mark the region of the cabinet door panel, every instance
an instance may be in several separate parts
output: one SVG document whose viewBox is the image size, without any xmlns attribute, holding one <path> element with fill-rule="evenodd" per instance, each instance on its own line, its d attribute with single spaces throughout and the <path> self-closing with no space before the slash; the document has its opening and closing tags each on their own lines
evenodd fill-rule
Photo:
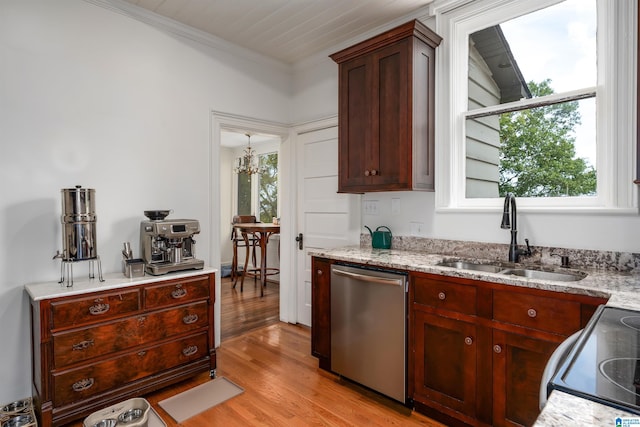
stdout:
<svg viewBox="0 0 640 427">
<path fill-rule="evenodd" d="M 389 185 L 393 187 L 410 188 L 409 179 L 411 175 L 411 154 L 410 150 L 411 132 L 411 122 L 410 117 L 412 98 L 410 92 L 410 78 L 401 76 L 409 76 L 409 54 L 410 40 L 406 39 L 394 45 L 386 48 L 377 53 L 374 69 L 378 89 L 376 102 L 373 103 L 373 108 L 378 108 L 374 113 L 374 131 L 379 133 L 373 137 L 380 142 L 372 147 L 378 150 L 373 156 L 371 168 L 376 169 L 376 175 L 372 177 L 372 183 L 378 186 Z"/>
<path fill-rule="evenodd" d="M 493 397 L 493 418 L 494 426 L 528 426 L 533 424 L 539 414 L 539 388 L 543 372 L 548 359 L 559 343 L 528 338 L 524 336 L 494 330 L 493 335 L 494 352 L 493 361 L 494 366 Z"/>
<path fill-rule="evenodd" d="M 476 412 L 475 408 L 476 400 L 476 362 L 477 358 L 476 331 L 476 326 L 472 324 L 416 311 L 414 317 L 414 347 L 413 351 L 414 359 L 414 399 L 426 404 L 432 401 L 473 417 Z"/>
<path fill-rule="evenodd" d="M 343 64 L 340 83 L 341 91 L 339 98 L 340 107 L 339 130 L 339 172 L 340 188 L 358 187 L 364 186 L 368 179 L 364 172 L 370 160 L 371 154 L 367 149 L 372 143 L 370 124 L 373 115 L 370 96 L 371 74 L 371 61 L 367 58 L 358 58 Z"/>
<path fill-rule="evenodd" d="M 331 296 L 330 291 L 331 263 L 324 260 L 318 260 L 315 256 L 312 260 L 312 316 L 311 345 L 312 355 L 319 358 L 321 368 L 326 369 L 330 369 L 329 365 L 331 356 Z"/>
</svg>

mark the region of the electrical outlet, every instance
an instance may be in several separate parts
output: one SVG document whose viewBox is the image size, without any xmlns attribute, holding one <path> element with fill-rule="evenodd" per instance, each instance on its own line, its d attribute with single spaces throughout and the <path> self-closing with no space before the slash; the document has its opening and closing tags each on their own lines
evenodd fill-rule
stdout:
<svg viewBox="0 0 640 427">
<path fill-rule="evenodd" d="M 418 222 L 412 222 L 410 223 L 411 235 L 414 236 L 421 236 L 423 232 L 424 227 L 424 223 Z"/>
<path fill-rule="evenodd" d="M 392 215 L 400 215 L 401 205 L 400 198 L 392 198 L 391 203 L 391 211 Z"/>
</svg>

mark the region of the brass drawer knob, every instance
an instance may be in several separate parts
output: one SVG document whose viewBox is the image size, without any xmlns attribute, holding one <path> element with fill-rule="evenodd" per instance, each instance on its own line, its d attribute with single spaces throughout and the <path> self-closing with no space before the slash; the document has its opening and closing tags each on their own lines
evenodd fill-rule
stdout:
<svg viewBox="0 0 640 427">
<path fill-rule="evenodd" d="M 190 314 L 183 317 L 183 323 L 189 325 L 197 322 L 199 318 L 197 314 Z"/>
<path fill-rule="evenodd" d="M 473 338 L 471 337 L 466 337 L 464 341 L 466 345 L 472 345 L 473 343 Z"/>
<path fill-rule="evenodd" d="M 108 312 L 110 308 L 110 304 L 99 302 L 103 300 L 99 299 L 97 299 L 95 304 L 90 307 L 89 308 L 89 313 L 92 315 L 100 315 Z"/>
<path fill-rule="evenodd" d="M 72 345 L 72 349 L 73 351 L 80 350 L 84 350 L 88 348 L 89 347 L 94 345 L 94 340 L 92 339 L 90 340 L 85 340 Z"/>
<path fill-rule="evenodd" d="M 527 314 L 530 318 L 534 318 L 537 317 L 537 311 L 535 309 L 531 308 L 529 310 L 528 308 Z"/>
<path fill-rule="evenodd" d="M 185 297 L 187 294 L 187 290 L 182 287 L 182 285 L 176 285 L 176 289 L 174 289 L 171 293 L 172 298 L 177 299 Z"/>
<path fill-rule="evenodd" d="M 183 349 L 182 352 L 184 356 L 190 356 L 198 352 L 198 347 L 195 345 L 191 345 L 193 346 L 189 346 Z"/>
<path fill-rule="evenodd" d="M 86 390 L 90 388 L 94 385 L 95 381 L 94 378 L 86 378 L 81 380 L 80 380 L 72 385 L 72 389 L 76 392 L 81 392 Z"/>
<path fill-rule="evenodd" d="M 493 348 L 494 352 L 498 354 L 500 354 L 502 351 L 502 349 L 500 345 L 494 345 Z"/>
<path fill-rule="evenodd" d="M 443 292 L 439 292 L 438 295 L 438 299 L 441 300 L 445 300 L 446 298 L 446 294 Z"/>
</svg>

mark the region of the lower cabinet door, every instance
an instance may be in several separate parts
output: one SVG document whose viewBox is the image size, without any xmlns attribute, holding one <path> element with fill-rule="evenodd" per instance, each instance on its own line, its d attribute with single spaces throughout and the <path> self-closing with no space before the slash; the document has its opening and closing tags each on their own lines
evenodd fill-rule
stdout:
<svg viewBox="0 0 640 427">
<path fill-rule="evenodd" d="M 138 350 L 115 357 L 81 366 L 77 368 L 53 373 L 52 385 L 55 390 L 53 404 L 57 407 L 91 397 L 131 382 L 186 363 L 208 356 L 208 345 L 207 332 L 149 347 L 140 347 Z"/>
<path fill-rule="evenodd" d="M 494 367 L 493 390 L 493 426 L 531 426 L 539 414 L 539 394 L 541 378 L 547 361 L 559 343 L 542 340 L 502 331 L 493 330 L 493 363 Z"/>
<path fill-rule="evenodd" d="M 414 400 L 441 410 L 440 405 L 473 418 L 476 416 L 477 346 L 477 326 L 471 323 L 428 314 L 420 311 L 415 311 L 413 321 L 414 333 L 414 373 L 413 377 L 414 385 Z"/>
</svg>

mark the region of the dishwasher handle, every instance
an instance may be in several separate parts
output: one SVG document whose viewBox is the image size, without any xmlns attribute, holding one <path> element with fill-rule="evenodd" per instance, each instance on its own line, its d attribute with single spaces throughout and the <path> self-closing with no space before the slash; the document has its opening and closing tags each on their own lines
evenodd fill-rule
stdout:
<svg viewBox="0 0 640 427">
<path fill-rule="evenodd" d="M 372 275 L 355 273 L 339 269 L 334 267 L 332 271 L 334 274 L 342 276 L 349 277 L 356 280 L 380 284 L 398 286 L 402 286 L 404 281 L 400 279 L 391 279 Z"/>
</svg>

